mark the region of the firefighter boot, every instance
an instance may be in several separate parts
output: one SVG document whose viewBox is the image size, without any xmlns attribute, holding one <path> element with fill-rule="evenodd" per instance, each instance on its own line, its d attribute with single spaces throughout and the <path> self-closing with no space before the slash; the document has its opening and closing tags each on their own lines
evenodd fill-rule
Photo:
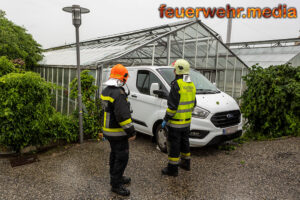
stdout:
<svg viewBox="0 0 300 200">
<path fill-rule="evenodd" d="M 162 174 L 165 175 L 177 177 L 178 175 L 178 165 L 168 164 L 168 166 L 166 168 L 162 169 Z"/>
<path fill-rule="evenodd" d="M 179 167 L 187 171 L 190 171 L 191 170 L 190 163 L 190 159 L 181 159 L 180 164 L 179 162 Z"/>
<path fill-rule="evenodd" d="M 129 190 L 122 185 L 121 185 L 117 187 L 113 187 L 112 186 L 111 191 L 119 195 L 124 196 L 129 196 L 130 194 L 130 190 Z"/>
<path fill-rule="evenodd" d="M 129 177 L 123 176 L 122 179 L 122 184 L 127 184 L 131 183 L 131 178 Z"/>
</svg>

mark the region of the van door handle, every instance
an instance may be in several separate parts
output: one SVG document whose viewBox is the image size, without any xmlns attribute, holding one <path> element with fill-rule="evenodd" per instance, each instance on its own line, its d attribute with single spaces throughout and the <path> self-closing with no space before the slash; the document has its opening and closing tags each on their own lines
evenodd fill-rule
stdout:
<svg viewBox="0 0 300 200">
<path fill-rule="evenodd" d="M 137 98 L 137 96 L 135 95 L 131 95 L 132 97 Z"/>
</svg>

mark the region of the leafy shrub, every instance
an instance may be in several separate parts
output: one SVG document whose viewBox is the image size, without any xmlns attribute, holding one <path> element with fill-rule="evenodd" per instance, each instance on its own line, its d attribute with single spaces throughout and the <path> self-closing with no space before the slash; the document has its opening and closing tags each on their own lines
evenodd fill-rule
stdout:
<svg viewBox="0 0 300 200">
<path fill-rule="evenodd" d="M 13 73 L 0 77 L 0 143 L 11 146 L 18 151 L 22 148 L 31 145 L 43 144 L 48 142 L 52 139 L 45 130 L 47 126 L 48 120 L 54 112 L 54 108 L 50 104 L 50 100 L 51 98 L 49 92 L 52 86 L 41 78 L 38 74 L 31 72 L 27 72 L 23 74 Z"/>
<path fill-rule="evenodd" d="M 241 97 L 242 101 L 241 109 L 244 117 L 248 120 L 246 125 L 247 131 L 246 136 L 256 139 L 267 138 L 273 138 L 290 135 L 296 136 L 300 136 L 300 118 L 299 120 L 300 112 L 300 67 L 293 67 L 289 65 L 282 65 L 278 66 L 272 66 L 266 69 L 264 69 L 258 66 L 254 66 L 250 69 L 250 73 L 242 79 L 246 80 L 247 88 Z"/>
<path fill-rule="evenodd" d="M 82 94 L 83 110 L 84 110 L 83 115 L 83 123 L 84 133 L 87 138 L 96 138 L 101 129 L 101 120 L 100 115 L 101 107 L 100 100 L 94 100 L 94 96 L 96 92 L 97 88 L 98 87 L 92 84 L 95 80 L 92 75 L 89 75 L 90 70 L 83 70 L 80 75 L 81 79 Z M 78 98 L 78 89 L 77 78 L 75 78 L 70 84 L 71 92 L 70 96 L 73 98 Z M 78 118 L 78 111 L 77 109 L 74 113 L 74 117 Z"/>
<path fill-rule="evenodd" d="M 74 118 L 57 113 L 51 105 L 51 99 L 50 90 L 55 86 L 50 83 L 48 83 L 38 74 L 31 72 L 26 72 L 24 73 L 11 73 L 1 77 L 0 80 L 0 144 L 11 147 L 18 152 L 23 148 L 32 145 L 43 145 L 56 140 L 65 140 L 68 142 L 72 142 L 78 140 L 78 126 L 77 126 Z"/>
<path fill-rule="evenodd" d="M 2 56 L 0 58 L 0 77 L 9 73 L 16 72 L 16 68 L 15 70 L 14 65 L 9 59 L 6 58 L 8 57 Z"/>
<path fill-rule="evenodd" d="M 78 120 L 72 116 L 68 116 L 64 115 L 59 112 L 55 112 L 49 119 L 49 121 L 47 131 L 49 132 L 49 136 L 52 138 L 54 138 L 54 141 L 59 140 L 65 140 L 69 143 L 70 142 L 74 142 L 78 140 Z"/>
</svg>

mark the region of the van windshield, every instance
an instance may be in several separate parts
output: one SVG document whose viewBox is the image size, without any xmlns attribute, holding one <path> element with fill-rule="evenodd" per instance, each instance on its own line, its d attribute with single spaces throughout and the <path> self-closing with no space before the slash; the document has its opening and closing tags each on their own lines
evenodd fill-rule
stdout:
<svg viewBox="0 0 300 200">
<path fill-rule="evenodd" d="M 220 93 L 220 91 L 205 77 L 199 72 L 195 70 L 191 69 L 190 70 L 190 77 L 192 81 L 195 85 L 197 94 L 211 94 Z M 171 83 L 175 78 L 174 69 L 172 68 L 161 68 L 156 70 L 158 70 L 158 71 L 169 85 L 171 84 Z"/>
</svg>

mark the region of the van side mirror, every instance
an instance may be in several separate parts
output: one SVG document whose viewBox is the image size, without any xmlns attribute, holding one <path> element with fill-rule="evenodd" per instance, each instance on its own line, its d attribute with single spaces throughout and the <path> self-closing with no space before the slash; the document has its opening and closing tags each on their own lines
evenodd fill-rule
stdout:
<svg viewBox="0 0 300 200">
<path fill-rule="evenodd" d="M 150 95 L 153 96 L 154 96 L 155 93 L 154 92 L 155 90 L 159 90 L 159 83 L 152 83 L 150 87 Z"/>
<path fill-rule="evenodd" d="M 166 92 L 162 90 L 154 90 L 153 93 L 157 95 L 158 95 L 159 99 L 160 98 L 166 99 L 168 96 L 167 92 Z"/>
</svg>

